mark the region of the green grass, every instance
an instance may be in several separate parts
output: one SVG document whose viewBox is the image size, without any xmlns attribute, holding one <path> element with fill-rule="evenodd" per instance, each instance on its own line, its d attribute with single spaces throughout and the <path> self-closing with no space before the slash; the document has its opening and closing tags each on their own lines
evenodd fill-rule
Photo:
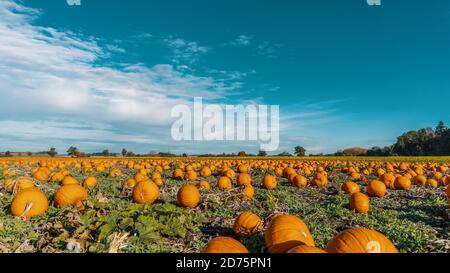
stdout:
<svg viewBox="0 0 450 273">
<path fill-rule="evenodd" d="M 318 247 L 324 247 L 328 241 L 343 230 L 354 227 L 363 227 L 375 229 L 386 235 L 403 252 L 450 252 L 450 225 L 447 200 L 443 188 L 436 189 L 415 187 L 409 192 L 390 190 L 388 195 L 381 199 L 371 198 L 371 206 L 368 214 L 357 214 L 348 208 L 348 196 L 339 190 L 341 185 L 347 178 L 343 175 L 331 176 L 329 187 L 320 189 L 308 186 L 304 189 L 292 187 L 284 179 L 280 180 L 278 188 L 273 191 L 263 189 L 259 184 L 264 172 L 254 172 L 255 199 L 251 201 L 242 201 L 238 190 L 226 191 L 219 191 L 216 186 L 214 177 L 208 178 L 213 188 L 210 192 L 202 192 L 203 202 L 195 209 L 185 209 L 176 205 L 176 192 L 181 185 L 188 182 L 169 179 L 170 173 L 164 173 L 164 184 L 161 188 L 161 197 L 157 204 L 149 205 L 133 205 L 129 190 L 122 194 L 121 182 L 135 173 L 125 169 L 123 178 L 108 178 L 103 174 L 94 174 L 98 180 L 98 187 L 90 191 L 90 197 L 84 211 L 79 212 L 71 208 L 57 209 L 53 204 L 52 196 L 57 188 L 57 184 L 47 183 L 42 187 L 49 197 L 52 206 L 45 215 L 26 221 L 12 217 L 8 208 L 13 197 L 4 189 L 0 189 L 0 252 L 70 252 L 75 250 L 68 242 L 77 242 L 76 248 L 83 252 L 107 252 L 119 248 L 119 252 L 200 252 L 206 243 L 215 236 L 235 236 L 232 229 L 235 218 L 244 211 L 250 210 L 259 215 L 265 220 L 274 213 L 280 212 L 293 214 L 302 218 L 309 227 Z M 249 237 L 239 239 L 252 252 L 267 252 L 262 231 Z M 87 175 L 79 173 L 71 174 L 80 181 Z M 116 239 L 124 235 L 125 240 L 121 241 Z M 0 175 L 0 184 L 5 180 Z"/>
</svg>

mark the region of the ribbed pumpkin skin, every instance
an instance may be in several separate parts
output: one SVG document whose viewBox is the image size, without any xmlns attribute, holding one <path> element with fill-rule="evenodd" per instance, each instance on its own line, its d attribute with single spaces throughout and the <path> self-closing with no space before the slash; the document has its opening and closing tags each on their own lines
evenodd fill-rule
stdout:
<svg viewBox="0 0 450 273">
<path fill-rule="evenodd" d="M 276 189 L 277 185 L 276 177 L 272 175 L 265 175 L 262 182 L 264 188 L 269 190 L 273 190 Z"/>
<path fill-rule="evenodd" d="M 386 192 L 386 186 L 383 182 L 375 180 L 370 182 L 369 182 L 367 187 L 366 188 L 366 193 L 371 197 L 376 197 L 380 198 L 385 196 Z"/>
<path fill-rule="evenodd" d="M 289 250 L 287 253 L 323 253 L 327 253 L 327 252 L 319 248 L 311 246 L 303 245 L 299 245 Z"/>
<path fill-rule="evenodd" d="M 96 186 L 97 182 L 96 178 L 91 176 L 89 177 L 88 177 L 84 180 L 83 184 L 85 187 L 92 188 Z"/>
<path fill-rule="evenodd" d="M 48 209 L 49 205 L 48 200 L 45 194 L 40 190 L 36 188 L 30 188 L 21 191 L 16 195 L 12 201 L 11 206 L 11 214 L 17 217 L 22 215 L 26 219 L 30 219 L 30 218 L 44 214 Z M 25 213 L 24 213 L 28 204 L 32 207 Z"/>
<path fill-rule="evenodd" d="M 200 192 L 196 186 L 189 184 L 185 185 L 183 185 L 179 190 L 177 194 L 177 200 L 179 205 L 185 207 L 191 208 L 195 208 L 199 203 L 201 198 L 200 193 Z"/>
<path fill-rule="evenodd" d="M 252 180 L 250 175 L 247 173 L 240 173 L 238 176 L 237 182 L 239 186 L 250 185 L 251 185 L 251 180 Z"/>
<path fill-rule="evenodd" d="M 262 222 L 261 218 L 257 215 L 249 211 L 248 211 L 239 215 L 235 221 L 234 226 L 234 231 L 237 235 L 242 236 L 246 236 L 250 235 L 254 233 L 261 227 L 262 223 Z"/>
<path fill-rule="evenodd" d="M 77 184 L 68 184 L 70 185 L 65 185 L 59 188 L 54 197 L 55 203 L 58 207 L 69 206 L 77 206 L 81 205 L 81 202 L 87 199 L 88 195 L 87 191 L 81 186 Z"/>
<path fill-rule="evenodd" d="M 367 195 L 357 192 L 359 193 L 355 193 L 350 196 L 350 207 L 359 213 L 367 213 L 369 210 L 369 199 Z"/>
<path fill-rule="evenodd" d="M 391 241 L 382 234 L 374 230 L 363 228 L 354 228 L 345 231 L 339 234 L 328 243 L 325 249 L 326 252 L 331 253 L 398 253 L 397 248 L 393 245 Z"/>
<path fill-rule="evenodd" d="M 235 253 L 248 253 L 248 252 L 247 248 L 238 241 L 230 237 L 217 237 L 213 239 L 204 247 L 203 253 L 220 253 L 224 254 Z"/>
<path fill-rule="evenodd" d="M 254 187 L 250 185 L 249 185 L 245 187 L 244 188 L 242 191 L 244 200 L 252 200 L 254 195 Z"/>
<path fill-rule="evenodd" d="M 227 189 L 231 189 L 232 188 L 231 179 L 229 177 L 225 176 L 221 176 L 218 180 L 218 185 L 219 189 L 223 190 Z"/>
<path fill-rule="evenodd" d="M 292 184 L 297 187 L 302 188 L 306 187 L 308 182 L 307 178 L 301 175 L 295 175 L 293 179 L 292 180 Z"/>
<path fill-rule="evenodd" d="M 304 244 L 310 246 L 315 246 L 314 240 L 306 224 L 299 218 L 295 216 L 291 215 L 281 215 L 274 218 L 269 224 L 264 234 L 265 243 L 270 253 L 285 253 L 290 249 L 300 244 Z"/>
<path fill-rule="evenodd" d="M 133 192 L 132 194 L 134 202 L 140 204 L 152 204 L 159 198 L 160 194 L 159 188 L 158 187 L 155 183 L 150 180 L 146 180 L 148 181 L 142 181 L 136 184 L 137 185 L 133 188 Z"/>
<path fill-rule="evenodd" d="M 344 183 L 341 188 L 346 194 L 351 194 L 355 193 L 360 192 L 360 188 L 358 184 L 354 182 L 349 181 Z"/>
<path fill-rule="evenodd" d="M 74 178 L 71 176 L 66 176 L 62 181 L 62 185 L 78 184 L 78 181 Z"/>
<path fill-rule="evenodd" d="M 409 190 L 411 186 L 411 182 L 408 178 L 401 176 L 400 176 L 395 179 L 394 186 L 396 190 Z"/>
</svg>

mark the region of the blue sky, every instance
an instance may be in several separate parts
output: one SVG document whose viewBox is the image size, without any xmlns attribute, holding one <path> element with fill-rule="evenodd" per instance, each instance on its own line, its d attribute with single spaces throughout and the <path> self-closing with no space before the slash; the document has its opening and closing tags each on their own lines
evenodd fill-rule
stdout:
<svg viewBox="0 0 450 273">
<path fill-rule="evenodd" d="M 192 1 L 82 0 L 82 6 L 68 6 L 65 0 L 46 1 L 42 0 L 24 1 L 0 0 L 0 97 L 0 150 L 22 150 L 41 151 L 53 146 L 63 153 L 70 144 L 91 152 L 107 149 L 118 152 L 124 147 L 136 152 L 163 151 L 196 153 L 213 152 L 257 152 L 259 145 L 253 142 L 174 142 L 170 140 L 170 107 L 179 103 L 187 103 L 196 95 L 201 95 L 210 102 L 235 104 L 240 103 L 280 105 L 281 113 L 280 151 L 293 151 L 295 145 L 304 145 L 309 153 L 333 152 L 340 148 L 357 146 L 370 147 L 391 144 L 404 131 L 435 125 L 440 119 L 449 122 L 450 52 L 450 1 L 422 1 L 382 0 L 382 6 L 368 6 L 365 0 L 338 1 L 332 0 L 305 1 L 243 0 Z"/>
</svg>

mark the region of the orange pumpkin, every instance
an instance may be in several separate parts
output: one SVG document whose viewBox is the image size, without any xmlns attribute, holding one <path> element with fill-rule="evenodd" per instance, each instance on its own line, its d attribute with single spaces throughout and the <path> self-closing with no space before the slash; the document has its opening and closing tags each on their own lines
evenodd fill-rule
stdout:
<svg viewBox="0 0 450 273">
<path fill-rule="evenodd" d="M 177 196 L 178 205 L 190 208 L 195 208 L 200 202 L 201 197 L 200 196 L 200 192 L 196 186 L 189 184 L 182 186 L 179 190 Z"/>
<path fill-rule="evenodd" d="M 411 181 L 407 178 L 403 176 L 399 176 L 395 179 L 394 186 L 396 190 L 409 190 L 411 186 Z"/>
<path fill-rule="evenodd" d="M 239 253 L 248 253 L 248 252 L 247 248 L 238 241 L 230 237 L 226 237 L 220 236 L 222 237 L 217 237 L 208 242 L 208 244 L 204 247 L 203 252 L 204 253 L 220 253 L 224 254 Z"/>
<path fill-rule="evenodd" d="M 381 198 L 385 196 L 386 192 L 386 186 L 383 182 L 375 180 L 370 182 L 369 182 L 366 188 L 366 193 L 371 197 L 377 197 Z"/>
<path fill-rule="evenodd" d="M 360 192 L 360 187 L 357 183 L 350 181 L 348 181 L 343 184 L 341 188 L 346 194 L 352 194 L 358 192 Z"/>
<path fill-rule="evenodd" d="M 158 186 L 153 182 L 149 180 L 147 181 L 142 181 L 136 184 L 137 185 L 133 188 L 133 192 L 132 194 L 134 202 L 140 204 L 152 204 L 159 198 L 160 194 L 160 192 Z"/>
<path fill-rule="evenodd" d="M 265 242 L 269 252 L 274 253 L 284 253 L 296 246 L 300 244 L 304 244 L 310 246 L 315 246 L 314 240 L 306 224 L 299 218 L 293 215 L 280 215 L 273 218 L 266 229 L 264 235 Z"/>
<path fill-rule="evenodd" d="M 54 199 L 56 206 L 61 207 L 67 206 L 71 206 L 82 207 L 82 202 L 86 200 L 88 198 L 88 194 L 84 187 L 80 185 L 76 184 L 67 184 L 69 185 L 65 185 L 61 186 L 55 194 Z"/>
<path fill-rule="evenodd" d="M 374 230 L 363 228 L 354 228 L 345 231 L 339 234 L 330 241 L 326 246 L 325 251 L 329 253 L 398 253 L 397 248 L 393 245 L 391 241 L 382 234 Z"/>
<path fill-rule="evenodd" d="M 253 186 L 249 185 L 247 185 L 247 187 L 246 185 L 242 191 L 244 201 L 245 200 L 249 201 L 253 199 L 254 194 L 254 190 Z"/>
<path fill-rule="evenodd" d="M 242 186 L 251 185 L 251 176 L 247 173 L 243 172 L 238 175 L 238 179 L 237 182 L 239 186 Z"/>
<path fill-rule="evenodd" d="M 225 176 L 221 176 L 218 180 L 218 188 L 221 190 L 228 190 L 232 188 L 232 186 L 231 179 L 229 177 Z"/>
<path fill-rule="evenodd" d="M 204 190 L 209 191 L 211 188 L 210 184 L 205 180 L 202 180 L 199 182 L 199 186 L 204 189 Z"/>
<path fill-rule="evenodd" d="M 48 200 L 45 194 L 40 190 L 36 188 L 30 188 L 20 191 L 13 199 L 11 205 L 11 212 L 14 216 L 18 217 L 22 217 L 25 219 L 29 219 L 33 217 L 39 216 L 45 213 L 48 209 L 49 205 Z"/>
<path fill-rule="evenodd" d="M 272 190 L 276 189 L 277 185 L 276 177 L 272 175 L 266 174 L 263 179 L 262 184 L 265 189 Z"/>
<path fill-rule="evenodd" d="M 84 180 L 83 185 L 88 188 L 92 188 L 96 186 L 97 183 L 97 179 L 94 177 L 90 176 L 88 177 Z"/>
<path fill-rule="evenodd" d="M 236 235 L 241 236 L 247 236 L 252 234 L 258 231 L 262 224 L 262 222 L 261 218 L 257 215 L 249 211 L 247 211 L 239 215 L 235 221 L 234 226 L 233 228 Z"/>
<path fill-rule="evenodd" d="M 367 213 L 369 210 L 369 197 L 362 193 L 358 192 L 353 194 L 350 196 L 350 207 L 354 210 L 359 213 Z"/>
<path fill-rule="evenodd" d="M 307 178 L 301 175 L 297 175 L 292 179 L 292 183 L 295 187 L 304 188 L 306 187 L 308 182 Z"/>
</svg>

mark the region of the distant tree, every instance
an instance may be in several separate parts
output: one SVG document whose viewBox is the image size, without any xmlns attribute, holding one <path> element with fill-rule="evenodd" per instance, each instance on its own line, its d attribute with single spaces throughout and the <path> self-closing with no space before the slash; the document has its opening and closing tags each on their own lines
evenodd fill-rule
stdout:
<svg viewBox="0 0 450 273">
<path fill-rule="evenodd" d="M 239 157 L 245 157 L 246 156 L 246 152 L 244 151 L 240 151 L 238 154 Z"/>
<path fill-rule="evenodd" d="M 27 152 L 27 156 L 32 156 L 34 154 L 31 152 Z"/>
<path fill-rule="evenodd" d="M 50 150 L 46 153 L 51 157 L 55 157 L 58 153 L 56 150 L 56 148 L 50 148 Z"/>
<path fill-rule="evenodd" d="M 188 154 L 187 153 L 183 153 L 182 156 L 183 157 L 188 157 Z"/>
<path fill-rule="evenodd" d="M 297 146 L 296 148 L 295 146 L 295 151 L 294 153 L 295 155 L 300 157 L 301 156 L 305 156 L 306 154 L 306 150 L 305 148 L 301 146 Z"/>
<path fill-rule="evenodd" d="M 440 121 L 436 127 L 435 130 L 436 135 L 441 136 L 445 133 L 448 129 L 445 125 L 443 121 Z"/>
<path fill-rule="evenodd" d="M 122 156 L 126 156 L 128 152 L 125 148 L 121 150 L 123 151 L 121 152 L 122 154 Z"/>
<path fill-rule="evenodd" d="M 10 151 L 6 151 L 5 153 L 5 157 L 11 157 L 12 155 Z"/>
<path fill-rule="evenodd" d="M 67 150 L 67 154 L 70 156 L 74 157 L 78 157 L 80 156 L 80 152 L 79 152 L 78 148 L 77 148 L 73 146 L 72 146 Z"/>
<path fill-rule="evenodd" d="M 132 152 L 127 152 L 126 156 L 131 157 L 136 155 Z"/>
<path fill-rule="evenodd" d="M 261 150 L 258 152 L 258 156 L 263 157 L 267 156 L 268 155 L 266 151 L 265 150 Z"/>
<path fill-rule="evenodd" d="M 293 155 L 287 152 L 283 152 L 277 155 L 279 156 L 288 157 L 288 156 L 292 156 Z"/>
<path fill-rule="evenodd" d="M 102 155 L 106 157 L 110 155 L 109 151 L 110 150 L 106 149 L 104 151 L 103 149 Z"/>
</svg>

